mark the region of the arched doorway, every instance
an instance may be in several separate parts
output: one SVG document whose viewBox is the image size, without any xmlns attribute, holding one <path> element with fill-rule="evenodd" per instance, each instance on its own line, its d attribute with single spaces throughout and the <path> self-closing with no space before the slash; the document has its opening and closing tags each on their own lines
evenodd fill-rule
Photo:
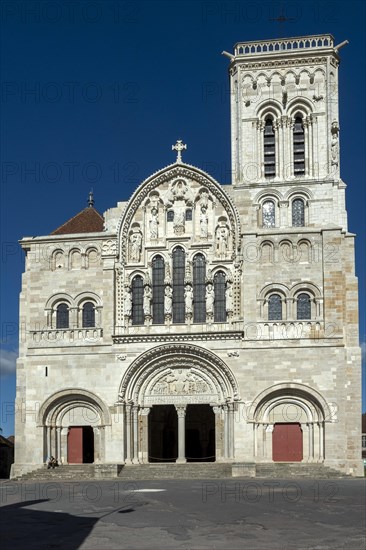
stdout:
<svg viewBox="0 0 366 550">
<path fill-rule="evenodd" d="M 252 415 L 250 419 L 254 426 L 254 455 L 258 461 L 289 462 L 323 462 L 325 457 L 324 436 L 326 418 L 330 419 L 330 412 L 327 404 L 319 392 L 305 385 L 294 383 L 283 383 L 271 387 L 259 394 L 252 405 Z"/>
<path fill-rule="evenodd" d="M 124 426 L 124 458 L 127 463 L 139 463 L 172 461 L 181 462 L 191 461 L 196 462 L 220 460 L 232 460 L 234 456 L 234 412 L 239 399 L 236 381 L 228 366 L 213 353 L 196 345 L 184 344 L 170 344 L 156 347 L 141 355 L 128 369 L 121 383 L 119 395 L 119 404 L 123 412 Z"/>
<path fill-rule="evenodd" d="M 41 407 L 39 415 L 39 425 L 43 426 L 44 432 L 44 460 L 49 456 L 53 455 L 61 463 L 84 463 L 103 462 L 105 457 L 104 430 L 105 426 L 112 425 L 108 409 L 99 397 L 85 390 L 79 389 L 70 389 L 58 392 L 49 397 Z"/>
</svg>

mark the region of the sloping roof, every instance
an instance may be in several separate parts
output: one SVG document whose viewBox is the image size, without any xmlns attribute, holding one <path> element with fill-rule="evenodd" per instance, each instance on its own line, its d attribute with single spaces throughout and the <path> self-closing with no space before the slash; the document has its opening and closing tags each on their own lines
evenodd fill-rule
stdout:
<svg viewBox="0 0 366 550">
<path fill-rule="evenodd" d="M 51 235 L 82 233 L 101 232 L 104 228 L 104 218 L 93 206 L 89 206 L 84 209 L 52 232 Z"/>
</svg>

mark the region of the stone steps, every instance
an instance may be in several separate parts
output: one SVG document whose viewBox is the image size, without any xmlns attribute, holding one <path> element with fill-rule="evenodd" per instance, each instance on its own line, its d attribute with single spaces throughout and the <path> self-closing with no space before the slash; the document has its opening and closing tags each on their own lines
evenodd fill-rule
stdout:
<svg viewBox="0 0 366 550">
<path fill-rule="evenodd" d="M 320 463 L 316 464 L 306 463 L 266 463 L 260 464 L 256 464 L 256 478 L 281 478 L 285 479 L 292 478 L 320 478 L 324 479 L 345 478 L 352 477 L 342 473 L 337 470 L 327 467 Z"/>
<path fill-rule="evenodd" d="M 60 466 L 54 469 L 49 469 L 45 466 L 13 479 L 24 481 L 51 481 L 56 482 L 101 479 L 117 479 L 127 481 L 151 480 L 160 479 L 216 479 L 233 478 L 233 472 L 237 466 L 245 468 L 239 468 L 240 474 L 234 473 L 235 478 L 242 477 L 249 477 L 278 479 L 301 478 L 326 479 L 345 478 L 352 477 L 321 464 L 297 463 L 266 463 L 248 464 L 214 463 L 186 463 L 182 464 L 170 463 L 160 463 L 125 465 L 111 465 L 89 464 L 67 465 Z"/>
<path fill-rule="evenodd" d="M 168 464 L 154 464 L 132 465 L 124 466 L 119 475 L 119 479 L 129 481 L 164 479 L 212 479 L 232 477 L 232 468 L 231 464 L 217 463 L 190 463 L 180 464 L 170 463 Z"/>
</svg>

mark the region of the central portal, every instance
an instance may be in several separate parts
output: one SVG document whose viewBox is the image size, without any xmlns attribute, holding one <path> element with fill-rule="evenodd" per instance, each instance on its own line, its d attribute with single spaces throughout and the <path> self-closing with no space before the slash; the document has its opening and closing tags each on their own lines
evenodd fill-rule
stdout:
<svg viewBox="0 0 366 550">
<path fill-rule="evenodd" d="M 215 461 L 215 416 L 212 407 L 206 404 L 200 405 L 188 405 L 185 420 L 185 444 L 187 462 L 211 462 Z"/>
<path fill-rule="evenodd" d="M 154 405 L 149 416 L 149 462 L 175 462 L 178 456 L 178 419 L 176 409 L 173 405 Z"/>
</svg>

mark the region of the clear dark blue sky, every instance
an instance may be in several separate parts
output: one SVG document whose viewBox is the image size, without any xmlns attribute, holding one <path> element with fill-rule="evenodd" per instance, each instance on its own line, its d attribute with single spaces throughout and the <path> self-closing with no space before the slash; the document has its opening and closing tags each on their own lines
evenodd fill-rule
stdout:
<svg viewBox="0 0 366 550">
<path fill-rule="evenodd" d="M 170 147 L 180 137 L 189 145 L 183 160 L 206 170 L 222 183 L 230 183 L 230 129 L 228 59 L 220 55 L 223 50 L 231 51 L 237 41 L 326 33 L 334 34 L 336 44 L 348 39 L 350 44 L 341 50 L 340 82 L 341 174 L 347 185 L 347 201 L 350 231 L 357 233 L 357 269 L 360 285 L 361 313 L 365 304 L 365 31 L 365 4 L 364 0 L 287 2 L 231 1 L 87 1 L 3 1 L 1 7 L 2 39 L 2 112 L 1 237 L 2 253 L 1 304 L 2 356 L 1 389 L 2 408 L 0 424 L 6 436 L 13 432 L 12 404 L 15 396 L 14 364 L 18 346 L 18 300 L 24 259 L 17 243 L 22 236 L 46 235 L 84 207 L 90 187 L 94 188 L 97 209 L 101 212 L 126 199 L 143 179 L 176 159 Z M 291 20 L 282 25 L 272 20 L 282 12 Z M 365 321 L 361 314 L 361 339 L 365 348 Z"/>
</svg>

